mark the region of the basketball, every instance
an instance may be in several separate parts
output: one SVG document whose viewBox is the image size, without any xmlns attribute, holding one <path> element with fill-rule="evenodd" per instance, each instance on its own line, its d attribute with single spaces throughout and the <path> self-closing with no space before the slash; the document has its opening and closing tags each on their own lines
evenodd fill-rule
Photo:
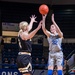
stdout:
<svg viewBox="0 0 75 75">
<path fill-rule="evenodd" d="M 44 15 L 48 13 L 49 11 L 49 9 L 47 5 L 43 4 L 41 6 L 40 4 L 39 10 L 40 14 Z"/>
</svg>

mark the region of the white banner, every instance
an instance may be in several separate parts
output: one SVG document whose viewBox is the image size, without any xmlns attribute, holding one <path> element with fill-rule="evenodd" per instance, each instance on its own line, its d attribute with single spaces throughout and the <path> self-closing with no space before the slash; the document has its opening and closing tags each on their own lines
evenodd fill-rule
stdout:
<svg viewBox="0 0 75 75">
<path fill-rule="evenodd" d="M 12 23 L 2 22 L 2 31 L 19 31 L 19 26 L 18 25 L 20 24 L 16 23 Z"/>
</svg>

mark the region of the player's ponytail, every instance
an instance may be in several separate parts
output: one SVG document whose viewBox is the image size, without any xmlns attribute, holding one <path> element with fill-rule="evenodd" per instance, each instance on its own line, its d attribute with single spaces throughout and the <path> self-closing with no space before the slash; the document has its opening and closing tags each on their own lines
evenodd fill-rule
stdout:
<svg viewBox="0 0 75 75">
<path fill-rule="evenodd" d="M 18 37 L 23 31 L 21 28 L 18 33 Z"/>
</svg>

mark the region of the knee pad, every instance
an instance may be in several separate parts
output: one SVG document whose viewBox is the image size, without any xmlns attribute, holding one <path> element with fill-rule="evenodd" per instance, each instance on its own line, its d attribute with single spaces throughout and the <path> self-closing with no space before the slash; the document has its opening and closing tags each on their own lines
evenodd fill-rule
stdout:
<svg viewBox="0 0 75 75">
<path fill-rule="evenodd" d="M 62 70 L 58 70 L 57 73 L 58 71 L 58 75 L 62 75 Z"/>
<path fill-rule="evenodd" d="M 53 75 L 53 70 L 48 70 L 48 75 Z"/>
</svg>

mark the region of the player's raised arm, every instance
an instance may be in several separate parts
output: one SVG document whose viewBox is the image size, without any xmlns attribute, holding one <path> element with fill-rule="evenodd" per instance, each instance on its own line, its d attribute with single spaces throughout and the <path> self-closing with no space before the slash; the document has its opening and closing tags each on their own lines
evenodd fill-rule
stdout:
<svg viewBox="0 0 75 75">
<path fill-rule="evenodd" d="M 32 28 L 34 22 L 38 22 L 34 19 L 38 18 L 34 15 L 33 14 L 30 18 L 31 20 L 28 26 L 28 30 L 29 32 Z"/>
<path fill-rule="evenodd" d="M 46 36 L 49 37 L 50 37 L 50 31 L 47 30 L 45 26 L 45 22 L 46 18 L 47 15 L 42 15 L 42 29 Z"/>
<path fill-rule="evenodd" d="M 41 21 L 38 26 L 38 27 L 28 34 L 26 33 L 22 33 L 21 36 L 22 39 L 25 40 L 31 39 L 38 31 L 41 27 Z"/>
<path fill-rule="evenodd" d="M 56 32 L 57 31 L 59 36 L 63 38 L 63 34 L 57 24 L 54 19 L 54 14 L 52 14 L 52 18 L 51 16 L 52 21 L 56 28 Z"/>
</svg>

